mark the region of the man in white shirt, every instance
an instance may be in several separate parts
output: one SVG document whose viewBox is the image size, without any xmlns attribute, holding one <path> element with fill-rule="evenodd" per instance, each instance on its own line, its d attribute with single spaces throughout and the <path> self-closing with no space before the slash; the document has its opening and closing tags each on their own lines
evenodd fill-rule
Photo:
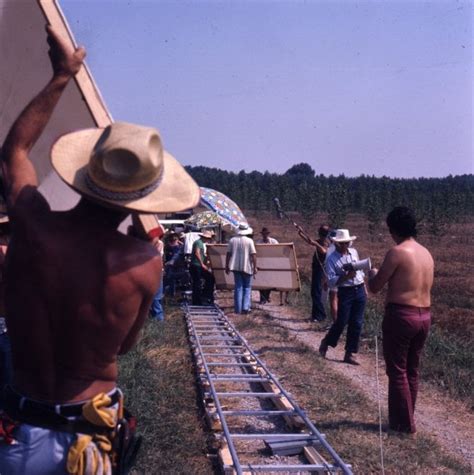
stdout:
<svg viewBox="0 0 474 475">
<path fill-rule="evenodd" d="M 231 270 L 233 272 L 235 285 L 234 292 L 234 310 L 236 314 L 246 314 L 250 313 L 251 301 L 251 290 L 252 276 L 255 276 L 257 272 L 257 264 L 256 251 L 254 243 L 250 236 L 253 234 L 253 230 L 246 224 L 241 224 L 237 232 L 237 236 L 232 237 L 229 241 L 226 257 L 225 271 L 228 275 Z"/>
<path fill-rule="evenodd" d="M 325 264 L 329 287 L 338 287 L 338 309 L 337 318 L 321 342 L 319 349 L 320 354 L 325 358 L 328 346 L 335 347 L 346 325 L 348 326 L 345 350 L 344 362 L 355 365 L 359 364 L 352 355 L 358 352 L 359 340 L 362 329 L 367 295 L 364 281 L 365 273 L 361 270 L 354 270 L 353 264 L 359 260 L 358 251 L 349 245 L 358 237 L 350 235 L 348 229 L 338 229 L 332 239 L 336 248 L 334 252 L 327 257 Z"/>
</svg>

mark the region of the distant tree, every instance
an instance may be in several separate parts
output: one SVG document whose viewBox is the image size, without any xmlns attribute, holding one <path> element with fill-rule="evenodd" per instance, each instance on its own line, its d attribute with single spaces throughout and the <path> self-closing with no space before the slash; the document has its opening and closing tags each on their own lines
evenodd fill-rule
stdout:
<svg viewBox="0 0 474 475">
<path fill-rule="evenodd" d="M 328 217 L 330 226 L 334 228 L 341 228 L 344 226 L 348 211 L 349 211 L 348 200 L 348 190 L 343 178 L 338 177 L 330 189 L 330 197 Z"/>
<path fill-rule="evenodd" d="M 383 210 L 381 204 L 380 196 L 375 193 L 370 193 L 367 201 L 366 210 L 366 215 L 368 222 L 368 230 L 371 241 L 374 241 L 376 236 L 380 233 L 380 229 L 381 223 L 383 216 Z"/>
<path fill-rule="evenodd" d="M 309 164 L 305 163 L 301 163 L 294 165 L 288 169 L 285 173 L 285 175 L 292 177 L 311 179 L 315 177 L 315 172 L 311 166 Z"/>
</svg>

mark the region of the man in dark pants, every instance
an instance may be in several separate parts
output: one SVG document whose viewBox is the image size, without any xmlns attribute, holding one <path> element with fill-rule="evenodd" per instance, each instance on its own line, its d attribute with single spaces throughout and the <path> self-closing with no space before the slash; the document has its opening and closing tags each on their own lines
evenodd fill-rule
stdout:
<svg viewBox="0 0 474 475">
<path fill-rule="evenodd" d="M 324 304 L 322 300 L 323 285 L 326 278 L 325 274 L 324 265 L 329 244 L 328 236 L 329 234 L 329 226 L 325 225 L 321 225 L 318 230 L 318 239 L 316 240 L 311 239 L 301 228 L 298 229 L 298 233 L 303 240 L 316 248 L 313 256 L 312 265 L 311 295 L 312 299 L 312 313 L 311 317 L 313 321 L 323 321 L 326 317 L 326 313 Z"/>
<path fill-rule="evenodd" d="M 213 230 L 203 230 L 200 234 L 200 238 L 193 243 L 190 267 L 190 272 L 192 280 L 192 304 L 197 306 L 214 304 L 214 292 L 215 280 L 207 258 L 205 243 L 211 241 L 214 236 Z M 204 281 L 204 288 L 202 285 L 202 281 Z"/>
<path fill-rule="evenodd" d="M 434 276 L 434 263 L 430 252 L 416 241 L 416 220 L 412 211 L 405 207 L 396 207 L 387 216 L 389 231 L 396 245 L 389 250 L 379 271 L 372 269 L 369 275 L 369 288 L 371 292 L 379 292 L 387 283 L 386 308 L 382 326 L 383 336 L 383 349 L 387 375 L 389 380 L 388 408 L 390 429 L 397 431 L 411 433 L 416 432 L 414 413 L 418 389 L 419 369 L 420 356 L 429 331 L 431 320 L 430 308 L 431 300 L 430 294 Z"/>
<path fill-rule="evenodd" d="M 352 269 L 352 264 L 360 260 L 357 251 L 349 246 L 356 237 L 351 235 L 347 229 L 338 229 L 333 239 L 336 249 L 327 259 L 325 266 L 329 285 L 338 287 L 338 309 L 337 318 L 321 342 L 319 349 L 320 354 L 325 358 L 328 346 L 335 347 L 346 325 L 348 326 L 345 350 L 344 362 L 355 365 L 359 364 L 352 354 L 358 353 L 359 340 L 363 324 L 364 312 L 367 296 L 364 280 L 364 271 Z"/>
</svg>

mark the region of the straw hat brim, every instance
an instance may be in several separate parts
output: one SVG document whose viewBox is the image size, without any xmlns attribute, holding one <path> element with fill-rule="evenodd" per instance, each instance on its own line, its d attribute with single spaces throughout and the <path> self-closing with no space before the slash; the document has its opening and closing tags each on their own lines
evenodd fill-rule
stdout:
<svg viewBox="0 0 474 475">
<path fill-rule="evenodd" d="M 94 193 L 87 185 L 85 179 L 89 160 L 93 149 L 103 130 L 99 128 L 87 129 L 64 135 L 57 140 L 51 150 L 51 161 L 53 167 L 63 181 L 77 192 L 98 202 L 118 208 L 145 213 L 175 212 L 195 207 L 200 202 L 200 191 L 199 187 L 178 161 L 170 154 L 164 150 L 163 157 L 163 173 L 159 184 L 156 189 L 149 194 L 139 199 L 123 200 L 114 200 L 105 198 Z"/>
</svg>

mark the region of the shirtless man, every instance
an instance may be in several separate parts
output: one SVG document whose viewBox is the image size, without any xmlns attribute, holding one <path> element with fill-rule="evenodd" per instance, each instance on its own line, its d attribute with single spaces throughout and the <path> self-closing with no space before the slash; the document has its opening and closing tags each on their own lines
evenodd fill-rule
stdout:
<svg viewBox="0 0 474 475">
<path fill-rule="evenodd" d="M 90 453 L 81 452 L 83 440 L 78 434 L 102 434 L 112 439 L 117 419 L 121 417 L 121 392 L 116 388 L 117 370 L 117 355 L 127 352 L 134 344 L 144 323 L 161 276 L 161 259 L 150 244 L 122 234 L 116 229 L 131 211 L 150 213 L 176 211 L 194 206 L 199 198 L 199 188 L 174 158 L 162 149 L 159 135 L 154 129 L 128 124 L 114 124 L 104 129 L 89 129 L 64 135 L 54 145 L 50 153 L 53 166 L 64 181 L 83 196 L 77 206 L 67 212 L 54 212 L 40 192 L 34 166 L 28 154 L 46 126 L 65 88 L 81 67 L 85 54 L 84 48 L 72 49 L 53 28 L 47 27 L 53 77 L 17 118 L 6 138 L 1 155 L 12 234 L 6 262 L 6 312 L 13 353 L 14 381 L 4 398 L 7 416 L 16 421 L 15 428 L 0 444 L 0 474 L 64 474 L 87 462 Z M 106 464 L 111 462 L 103 444 L 95 444 L 92 448 Z M 90 412 L 100 413 L 101 421 L 91 420 Z"/>
<path fill-rule="evenodd" d="M 417 234 L 415 217 L 411 210 L 405 207 L 396 207 L 388 215 L 386 221 L 391 235 L 396 244 L 386 255 L 380 270 L 372 269 L 369 275 L 369 290 L 375 293 L 379 291 L 388 283 L 385 314 L 383 322 L 383 347 L 389 384 L 388 406 L 389 410 L 389 426 L 391 430 L 410 433 L 416 433 L 414 413 L 418 387 L 418 369 L 421 352 L 428 334 L 431 320 L 430 311 L 431 298 L 430 293 L 433 282 L 434 270 L 434 261 L 429 251 L 415 240 Z"/>
</svg>

